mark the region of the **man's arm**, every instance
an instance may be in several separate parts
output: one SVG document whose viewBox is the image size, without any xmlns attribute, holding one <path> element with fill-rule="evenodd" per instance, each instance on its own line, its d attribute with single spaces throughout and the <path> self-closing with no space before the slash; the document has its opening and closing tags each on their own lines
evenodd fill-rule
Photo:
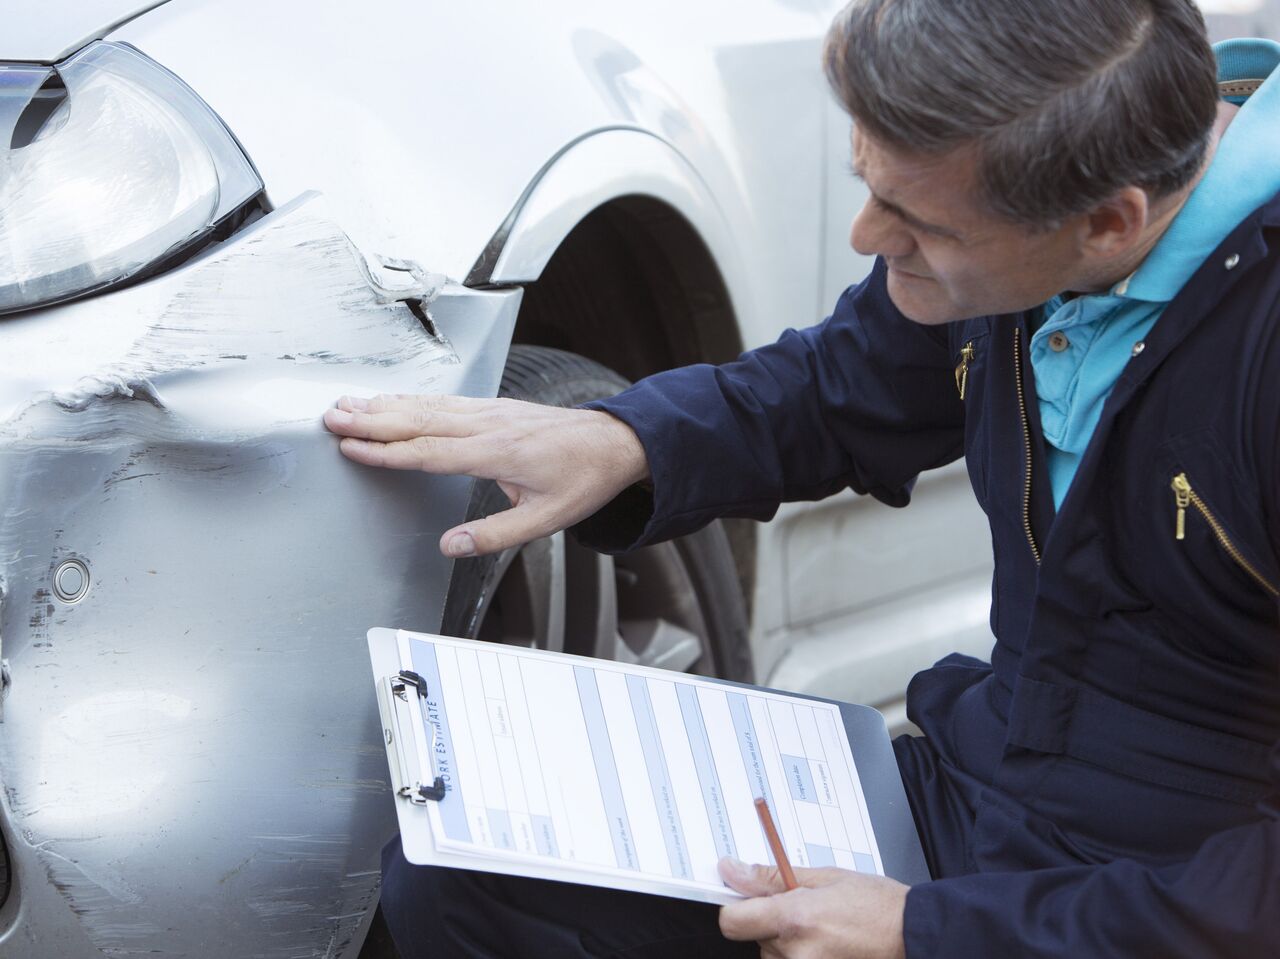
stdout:
<svg viewBox="0 0 1280 959">
<path fill-rule="evenodd" d="M 884 264 L 878 260 L 869 278 L 842 294 L 831 317 L 817 327 L 786 331 L 779 340 L 721 366 L 695 365 L 651 376 L 613 398 L 586 405 L 609 413 L 631 425 L 645 450 L 653 487 L 651 502 L 632 497 L 611 506 L 577 529 L 580 539 L 601 550 L 618 551 L 692 532 L 722 515 L 768 520 L 782 502 L 819 499 L 848 487 L 898 507 L 907 504 L 916 474 L 962 456 L 964 411 L 955 389 L 946 329 L 914 324 L 900 313 L 887 295 Z"/>
<path fill-rule="evenodd" d="M 442 536 L 441 549 L 451 555 L 493 552 L 581 522 L 575 532 L 593 547 L 614 551 L 690 532 L 723 515 L 769 519 L 781 501 L 820 498 L 848 486 L 896 505 L 906 505 L 914 475 L 962 455 L 963 410 L 952 382 L 946 331 L 914 325 L 894 309 L 885 289 L 883 266 L 878 263 L 870 278 L 843 294 L 831 318 L 817 327 L 785 333 L 779 341 L 722 366 L 698 365 L 651 376 L 611 399 L 568 410 L 504 400 L 474 400 L 456 397 L 380 397 L 366 402 L 345 397 L 324 419 L 331 430 L 344 436 L 342 452 L 350 458 L 371 465 L 473 475 L 496 480 L 514 505 L 511 510 L 455 527 Z"/>
</svg>

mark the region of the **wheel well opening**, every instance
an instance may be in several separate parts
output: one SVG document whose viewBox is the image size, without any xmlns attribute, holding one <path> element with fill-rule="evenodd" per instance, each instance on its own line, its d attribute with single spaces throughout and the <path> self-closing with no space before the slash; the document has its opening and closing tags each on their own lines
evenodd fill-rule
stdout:
<svg viewBox="0 0 1280 959">
<path fill-rule="evenodd" d="M 515 342 L 555 347 L 588 356 L 634 380 L 664 369 L 696 362 L 723 362 L 739 355 L 742 345 L 728 292 L 710 252 L 688 221 L 669 206 L 652 198 L 633 196 L 612 200 L 584 217 L 558 247 L 539 279 L 526 288 L 515 332 Z"/>
<path fill-rule="evenodd" d="M 536 282 L 527 285 L 512 342 L 558 348 L 583 355 L 615 370 L 632 381 L 663 370 L 699 362 L 721 363 L 742 353 L 743 344 L 727 288 L 707 246 L 687 219 L 663 202 L 639 195 L 618 198 L 597 208 L 581 220 L 559 246 Z M 749 611 L 753 596 L 757 524 L 744 520 L 724 520 Z"/>
</svg>

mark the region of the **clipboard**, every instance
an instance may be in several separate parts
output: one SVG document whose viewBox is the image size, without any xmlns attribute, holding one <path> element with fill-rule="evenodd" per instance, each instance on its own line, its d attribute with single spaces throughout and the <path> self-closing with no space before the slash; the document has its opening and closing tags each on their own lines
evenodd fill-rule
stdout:
<svg viewBox="0 0 1280 959">
<path fill-rule="evenodd" d="M 442 801 L 446 792 L 445 780 L 434 767 L 423 769 L 415 750 L 411 749 L 415 730 L 428 724 L 423 709 L 429 691 L 426 681 L 416 673 L 403 669 L 381 679 L 377 686 L 378 705 L 388 756 L 393 791 L 397 798 L 416 805 Z"/>
<path fill-rule="evenodd" d="M 401 661 L 399 630 L 374 627 L 368 634 L 371 662 L 392 787 L 405 855 L 413 863 L 490 871 L 667 895 L 714 903 L 730 902 L 738 896 L 727 889 L 718 892 L 606 870 L 571 867 L 516 853 L 464 854 L 437 842 L 431 816 L 448 791 L 449 768 L 436 768 L 437 745 L 430 711 L 438 707 L 428 680 Z M 704 677 L 692 677 L 700 683 L 837 707 L 854 763 L 884 874 L 911 885 L 930 878 L 882 715 L 873 708 Z M 610 663 L 564 654 L 539 652 L 538 656 L 654 675 L 673 680 L 691 677 L 665 671 Z M 466 641 L 420 634 L 407 635 L 458 644 Z M 477 643 L 486 649 L 506 649 Z"/>
</svg>

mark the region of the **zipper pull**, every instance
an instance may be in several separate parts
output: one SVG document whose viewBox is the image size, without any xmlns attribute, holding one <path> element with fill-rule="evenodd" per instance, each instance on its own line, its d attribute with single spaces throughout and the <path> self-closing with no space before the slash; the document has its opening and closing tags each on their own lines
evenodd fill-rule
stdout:
<svg viewBox="0 0 1280 959">
<path fill-rule="evenodd" d="M 960 362 L 955 369 L 955 380 L 960 400 L 964 400 L 967 386 L 968 364 L 977 356 L 972 340 L 963 347 L 960 356 Z"/>
<path fill-rule="evenodd" d="M 1172 479 L 1171 486 L 1175 494 L 1176 513 L 1175 532 L 1175 539 L 1180 541 L 1185 539 L 1185 518 L 1186 510 L 1191 503 L 1192 488 L 1184 471 Z"/>
</svg>

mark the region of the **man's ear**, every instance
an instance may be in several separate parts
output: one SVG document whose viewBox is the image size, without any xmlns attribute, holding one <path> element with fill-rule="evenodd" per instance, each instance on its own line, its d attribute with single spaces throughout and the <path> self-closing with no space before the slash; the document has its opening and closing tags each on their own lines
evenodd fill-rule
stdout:
<svg viewBox="0 0 1280 959">
<path fill-rule="evenodd" d="M 1084 215 L 1078 236 L 1081 252 L 1086 257 L 1096 259 L 1112 259 L 1127 252 L 1142 238 L 1150 212 L 1150 201 L 1146 192 L 1138 187 L 1129 185 Z"/>
</svg>

